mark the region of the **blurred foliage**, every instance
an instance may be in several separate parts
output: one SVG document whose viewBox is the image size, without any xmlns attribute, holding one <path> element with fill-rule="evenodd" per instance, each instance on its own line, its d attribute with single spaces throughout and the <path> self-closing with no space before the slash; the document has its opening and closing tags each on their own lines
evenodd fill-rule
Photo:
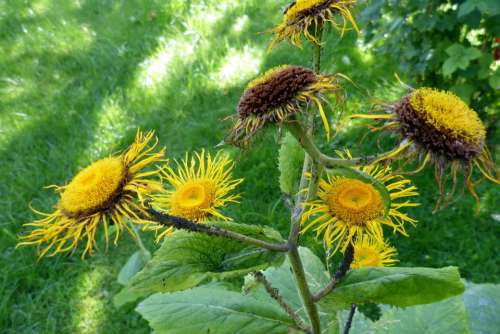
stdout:
<svg viewBox="0 0 500 334">
<path fill-rule="evenodd" d="M 424 0 L 401 1 L 391 0 L 374 0 L 361 12 L 360 19 L 366 32 L 364 42 L 372 46 L 379 56 L 390 56 L 399 61 L 401 71 L 409 76 L 409 80 L 418 84 L 451 90 L 478 111 L 485 120 L 488 127 L 493 127 L 499 116 L 498 108 L 500 101 L 498 92 L 500 88 L 500 19 L 500 2 L 496 0 L 460 0 L 456 1 Z"/>
</svg>

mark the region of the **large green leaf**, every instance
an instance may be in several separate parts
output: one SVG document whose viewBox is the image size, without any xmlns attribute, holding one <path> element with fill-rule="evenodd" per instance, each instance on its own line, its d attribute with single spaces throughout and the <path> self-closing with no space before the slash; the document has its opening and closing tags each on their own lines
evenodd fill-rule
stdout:
<svg viewBox="0 0 500 334">
<path fill-rule="evenodd" d="M 382 306 L 383 314 L 379 321 L 373 322 L 360 314 L 355 315 L 351 332 L 353 334 L 363 333 L 384 334 L 414 333 L 439 334 L 443 333 L 464 334 L 470 333 L 477 334 L 488 334 L 497 333 L 500 326 L 500 319 L 497 314 L 500 307 L 500 285 L 488 284 L 475 284 L 467 283 L 465 293 L 461 296 L 453 297 L 437 303 L 409 307 L 404 309 L 391 307 L 386 305 Z M 341 327 L 346 322 L 348 312 L 344 311 L 341 314 Z"/>
<path fill-rule="evenodd" d="M 473 334 L 483 334 L 496 333 L 500 328 L 500 318 L 498 315 L 500 308 L 500 285 L 496 284 L 478 284 L 466 283 L 466 290 L 463 297 L 467 311 L 470 327 Z"/>
<path fill-rule="evenodd" d="M 147 251 L 143 251 L 139 250 L 132 254 L 127 261 L 120 271 L 117 279 L 120 284 L 125 285 L 135 274 L 141 270 L 144 266 L 151 258 L 151 254 Z"/>
<path fill-rule="evenodd" d="M 208 333 L 227 334 L 254 334 L 258 333 L 275 334 L 292 333 L 291 329 L 294 325 L 292 320 L 288 316 L 276 303 L 268 302 L 249 296 L 245 296 L 240 293 L 228 290 L 216 285 L 203 286 L 184 291 L 173 293 L 163 293 L 155 294 L 139 304 L 136 310 L 147 320 L 156 334 L 204 334 Z"/>
<path fill-rule="evenodd" d="M 307 315 L 303 306 L 302 301 L 296 286 L 294 278 L 288 258 L 280 267 L 271 267 L 264 271 L 264 275 L 274 288 L 278 289 L 280 294 L 294 310 L 298 311 L 298 313 L 303 319 L 307 319 Z M 309 287 L 312 293 L 315 293 L 322 289 L 329 281 L 329 276 L 321 260 L 307 248 L 301 247 L 299 251 L 303 264 Z M 337 332 L 338 326 L 336 312 L 332 312 L 319 306 L 318 309 L 322 325 L 323 333 L 333 334 Z M 270 299 L 262 286 L 256 284 L 251 276 L 247 276 L 245 287 L 251 296 L 263 300 L 269 301 Z"/>
<path fill-rule="evenodd" d="M 382 317 L 374 323 L 362 315 L 356 312 L 350 333 L 353 334 L 363 334 L 367 333 L 380 334 L 443 334 L 447 333 L 460 334 L 466 334 L 470 333 L 468 326 L 466 310 L 461 296 L 457 296 L 440 302 L 429 304 L 410 307 L 404 309 L 392 307 L 387 305 L 382 305 Z M 348 311 L 343 311 L 341 315 L 341 328 L 346 322 Z"/>
<path fill-rule="evenodd" d="M 304 158 L 304 152 L 297 140 L 288 132 L 287 132 L 283 138 L 279 152 L 278 164 L 280 172 L 279 182 L 282 192 L 286 194 L 293 195 L 298 191 L 298 181 L 300 178 L 302 171 L 302 166 Z"/>
<path fill-rule="evenodd" d="M 446 49 L 446 53 L 450 56 L 443 64 L 442 68 L 444 77 L 449 76 L 459 69 L 463 70 L 467 69 L 471 61 L 475 59 L 479 58 L 483 55 L 479 49 L 472 47 L 467 48 L 460 44 L 456 43 Z"/>
<path fill-rule="evenodd" d="M 209 281 L 229 279 L 243 276 L 250 272 L 263 269 L 274 263 L 281 263 L 284 257 L 281 253 L 272 252 L 252 246 L 230 239 L 183 231 L 176 231 L 168 237 L 154 255 L 150 262 L 136 275 L 131 279 L 120 293 L 115 296 L 114 301 L 117 306 L 132 302 L 156 292 L 172 292 L 191 288 Z M 216 226 L 268 241 L 282 241 L 281 236 L 275 230 L 265 227 L 240 224 L 229 222 L 209 223 Z"/>
<path fill-rule="evenodd" d="M 337 287 L 324 299 L 324 303 L 334 309 L 339 308 L 347 308 L 354 303 L 359 304 L 368 303 L 387 304 L 402 307 L 435 302 L 460 294 L 465 291 L 457 267 L 447 267 L 438 269 L 428 268 L 375 267 L 371 268 L 363 268 L 350 271 Z"/>
</svg>

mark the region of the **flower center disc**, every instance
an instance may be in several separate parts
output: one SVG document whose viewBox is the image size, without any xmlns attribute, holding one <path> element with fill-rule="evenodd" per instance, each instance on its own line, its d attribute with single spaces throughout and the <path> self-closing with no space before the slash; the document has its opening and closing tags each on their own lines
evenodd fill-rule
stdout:
<svg viewBox="0 0 500 334">
<path fill-rule="evenodd" d="M 428 88 L 422 88 L 416 90 L 411 96 L 410 101 L 411 105 L 418 115 L 429 125 L 449 137 L 462 140 L 468 143 L 480 143 L 484 141 L 486 135 L 484 126 L 476 112 L 471 109 L 459 98 L 452 93 L 440 91 Z"/>
<path fill-rule="evenodd" d="M 358 180 L 350 179 L 340 179 L 334 186 L 328 196 L 327 201 L 330 210 L 340 219 L 350 224 L 361 225 L 368 221 L 378 218 L 384 214 L 384 208 L 381 196 L 375 188 L 371 185 Z"/>
<path fill-rule="evenodd" d="M 172 214 L 184 217 L 197 221 L 208 215 L 207 210 L 211 208 L 215 197 L 215 188 L 211 182 L 204 180 L 196 180 L 182 186 L 178 189 L 176 191 L 173 198 L 173 209 Z"/>
<path fill-rule="evenodd" d="M 374 249 L 365 247 L 360 247 L 362 248 L 356 249 L 355 258 L 356 263 L 358 267 L 371 267 L 380 266 L 381 264 L 381 259 L 378 252 Z"/>
<path fill-rule="evenodd" d="M 61 210 L 66 214 L 72 216 L 78 216 L 84 214 L 92 214 L 100 210 L 109 206 L 114 200 L 118 194 L 124 180 L 126 172 L 121 158 L 115 157 L 100 160 L 92 164 L 77 174 L 73 179 L 65 188 L 61 196 L 59 204 Z"/>
</svg>

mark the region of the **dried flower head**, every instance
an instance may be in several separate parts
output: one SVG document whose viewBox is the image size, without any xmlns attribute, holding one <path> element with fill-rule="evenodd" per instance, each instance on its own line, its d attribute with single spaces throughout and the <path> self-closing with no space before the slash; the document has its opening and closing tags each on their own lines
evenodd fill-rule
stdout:
<svg viewBox="0 0 500 334">
<path fill-rule="evenodd" d="M 383 224 L 392 227 L 394 231 L 407 236 L 404 224 L 409 223 L 414 225 L 416 221 L 400 211 L 401 208 L 417 206 L 417 204 L 408 200 L 403 202 L 395 202 L 400 199 L 418 195 L 415 186 L 410 186 L 410 181 L 398 175 L 394 175 L 389 167 L 381 167 L 373 165 L 360 168 L 360 177 L 355 177 L 330 175 L 320 180 L 317 194 L 319 198 L 305 203 L 305 210 L 302 220 L 303 227 L 301 234 L 314 227 L 317 236 L 322 234 L 326 246 L 335 253 L 339 248 L 343 251 L 355 240 L 366 234 L 371 238 L 383 243 Z"/>
<path fill-rule="evenodd" d="M 330 126 L 323 105 L 325 99 L 323 93 L 338 94 L 340 87 L 336 76 L 318 75 L 309 69 L 297 66 L 286 65 L 273 68 L 249 83 L 239 102 L 238 109 L 238 119 L 227 141 L 235 144 L 248 143 L 254 134 L 265 125 L 269 123 L 282 123 L 289 115 L 301 113 L 304 104 L 306 108 L 312 101 L 318 109 L 326 131 L 328 140 L 330 135 Z"/>
<path fill-rule="evenodd" d="M 159 174 L 158 170 L 143 172 L 144 168 L 162 159 L 165 150 L 152 153 L 157 144 L 148 145 L 154 136 L 152 131 L 144 135 L 138 132 L 134 143 L 123 154 L 106 158 L 95 162 L 78 173 L 66 186 L 56 187 L 56 191 L 60 192 L 60 199 L 53 212 L 48 214 L 34 211 L 45 218 L 24 225 L 36 227 L 28 234 L 21 237 L 21 241 L 17 246 L 30 245 L 36 245 L 41 248 L 40 257 L 50 253 L 50 257 L 56 254 L 75 250 L 80 241 L 85 240 L 85 246 L 82 257 L 88 253 L 92 256 L 96 243 L 95 237 L 99 227 L 103 227 L 106 243 L 109 243 L 109 225 L 114 225 L 116 229 L 115 245 L 124 229 L 135 237 L 134 233 L 127 224 L 128 219 L 139 221 L 147 215 L 142 204 L 144 196 L 163 190 L 161 182 L 150 178 Z"/>
<path fill-rule="evenodd" d="M 395 259 L 397 252 L 395 248 L 390 246 L 387 242 L 377 240 L 366 235 L 363 235 L 354 242 L 354 259 L 351 265 L 351 268 L 356 269 L 367 267 L 393 266 L 399 260 Z"/>
<path fill-rule="evenodd" d="M 285 39 L 289 39 L 292 44 L 299 47 L 301 46 L 301 35 L 303 34 L 307 39 L 316 44 L 320 43 L 311 31 L 317 31 L 323 23 L 329 22 L 332 26 L 343 34 L 347 29 L 348 21 L 356 31 L 359 31 L 356 23 L 351 13 L 350 8 L 357 2 L 354 0 L 297 0 L 286 8 L 282 22 L 271 31 L 276 35 L 271 42 L 270 49 L 277 43 Z M 343 23 L 339 23 L 336 17 L 339 13 Z"/>
<path fill-rule="evenodd" d="M 452 93 L 429 88 L 421 88 L 412 91 L 397 102 L 386 106 L 388 113 L 382 114 L 354 115 L 353 118 L 365 118 L 389 121 L 380 129 L 387 128 L 398 131 L 404 143 L 400 149 L 389 155 L 383 157 L 383 159 L 389 159 L 407 156 L 408 154 L 417 153 L 420 157 L 421 163 L 414 173 L 420 172 L 429 163 L 434 163 L 436 179 L 440 190 L 441 195 L 435 208 L 439 208 L 445 194 L 444 177 L 447 170 L 451 165 L 451 174 L 455 188 L 458 169 L 464 170 L 466 186 L 479 203 L 479 199 L 474 188 L 474 183 L 471 179 L 474 166 L 488 179 L 498 184 L 500 182 L 493 174 L 493 163 L 489 152 L 485 144 L 486 130 L 477 113 L 466 105 L 461 99 Z"/>
<path fill-rule="evenodd" d="M 229 203 L 236 203 L 240 196 L 232 192 L 244 179 L 232 179 L 234 164 L 230 158 L 220 152 L 213 156 L 203 150 L 199 153 L 195 153 L 190 159 L 187 153 L 185 159 L 180 162 L 176 161 L 177 171 L 168 165 L 161 173 L 169 187 L 166 192 L 154 196 L 152 205 L 162 211 L 174 216 L 181 217 L 196 222 L 202 222 L 212 218 L 226 220 L 231 220 L 221 213 L 220 209 Z M 164 230 L 161 225 L 156 225 L 155 230 L 163 230 L 159 235 L 159 239 L 169 234 L 172 230 L 171 228 Z"/>
</svg>

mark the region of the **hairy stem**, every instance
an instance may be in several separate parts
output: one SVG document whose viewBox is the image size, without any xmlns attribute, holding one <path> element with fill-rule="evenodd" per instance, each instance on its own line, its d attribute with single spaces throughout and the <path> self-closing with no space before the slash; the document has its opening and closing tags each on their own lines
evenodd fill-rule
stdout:
<svg viewBox="0 0 500 334">
<path fill-rule="evenodd" d="M 349 334 L 349 330 L 350 331 L 353 319 L 356 309 L 356 304 L 352 304 L 351 307 L 349 314 L 348 319 L 344 328 L 343 334 Z"/>
<path fill-rule="evenodd" d="M 317 307 L 313 300 L 306 278 L 304 269 L 302 261 L 299 254 L 297 245 L 289 245 L 288 257 L 295 277 L 296 284 L 300 294 L 311 324 L 312 334 L 321 334 L 319 313 L 318 312 Z"/>
<path fill-rule="evenodd" d="M 163 225 L 193 232 L 203 233 L 209 235 L 232 239 L 248 244 L 260 247 L 272 251 L 283 252 L 287 252 L 289 247 L 287 243 L 271 243 L 228 230 L 222 229 L 218 227 L 192 222 L 186 219 L 158 212 L 150 207 L 148 210 L 153 220 Z"/>
<path fill-rule="evenodd" d="M 134 239 L 137 245 L 141 252 L 148 254 L 150 254 L 149 250 L 145 247 L 140 236 L 140 234 L 137 229 L 135 225 L 129 220 L 128 224 L 129 222 L 130 230 L 133 232 L 134 236 L 133 240 Z"/>
<path fill-rule="evenodd" d="M 298 121 L 292 119 L 284 125 L 296 139 L 307 153 L 308 156 L 316 163 L 328 168 L 342 167 L 362 165 L 365 165 L 373 162 L 379 158 L 379 156 L 368 156 L 349 159 L 334 158 L 322 153 L 314 143 L 310 135 L 306 133 Z"/>
<path fill-rule="evenodd" d="M 354 257 L 354 248 L 351 243 L 347 248 L 342 261 L 337 271 L 334 276 L 326 286 L 312 297 L 315 302 L 320 300 L 331 292 L 339 281 L 346 275 L 353 261 Z"/>
<path fill-rule="evenodd" d="M 285 311 L 294 321 L 298 329 L 310 334 L 311 329 L 307 327 L 302 319 L 293 309 L 283 298 L 280 294 L 278 289 L 274 288 L 271 284 L 266 278 L 262 272 L 255 272 L 254 276 L 257 282 L 261 283 L 264 287 L 266 291 Z"/>
</svg>

